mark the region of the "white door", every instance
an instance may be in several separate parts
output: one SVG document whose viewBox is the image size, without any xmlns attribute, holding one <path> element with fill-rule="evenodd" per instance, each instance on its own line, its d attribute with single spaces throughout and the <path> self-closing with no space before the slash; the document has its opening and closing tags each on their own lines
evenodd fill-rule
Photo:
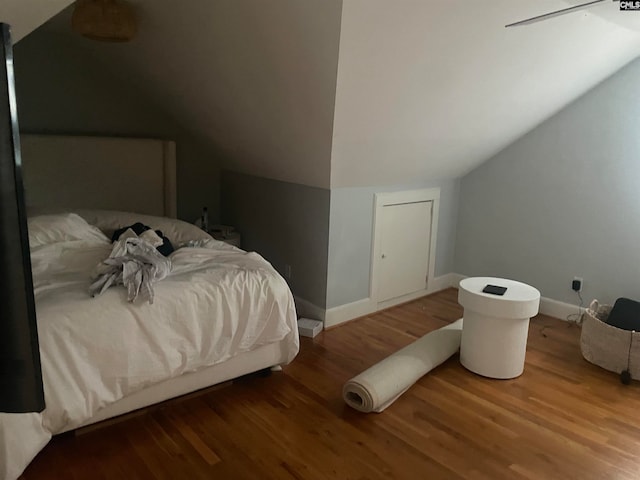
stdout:
<svg viewBox="0 0 640 480">
<path fill-rule="evenodd" d="M 382 206 L 379 219 L 376 223 L 377 237 L 380 241 L 378 265 L 377 280 L 378 287 L 376 299 L 380 302 L 425 289 L 429 263 L 432 211 L 433 201 L 421 201 L 417 202 L 387 205 Z"/>
</svg>

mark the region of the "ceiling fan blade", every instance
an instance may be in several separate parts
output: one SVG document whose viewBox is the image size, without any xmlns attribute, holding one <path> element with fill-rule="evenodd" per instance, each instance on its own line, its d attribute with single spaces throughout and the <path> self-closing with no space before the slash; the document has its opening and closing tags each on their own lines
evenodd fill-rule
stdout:
<svg viewBox="0 0 640 480">
<path fill-rule="evenodd" d="M 536 16 L 523 20 L 506 25 L 504 27 L 510 27 L 529 24 L 545 19 L 550 18 L 557 16 L 566 14 L 576 10 L 582 9 L 592 5 L 604 2 L 605 0 L 595 0 L 588 2 L 548 13 Z"/>
</svg>

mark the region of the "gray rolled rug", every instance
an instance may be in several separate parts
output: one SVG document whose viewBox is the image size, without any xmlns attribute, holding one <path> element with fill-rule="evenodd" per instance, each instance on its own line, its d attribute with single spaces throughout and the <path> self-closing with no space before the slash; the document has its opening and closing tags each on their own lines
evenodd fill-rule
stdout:
<svg viewBox="0 0 640 480">
<path fill-rule="evenodd" d="M 460 347 L 463 319 L 459 319 L 451 324 L 429 333 L 361 373 L 347 382 L 343 388 L 343 398 L 346 403 L 353 408 L 364 413 L 375 412 L 379 413 L 390 405 L 419 379 L 427 373 L 445 361 L 458 351 Z"/>
</svg>

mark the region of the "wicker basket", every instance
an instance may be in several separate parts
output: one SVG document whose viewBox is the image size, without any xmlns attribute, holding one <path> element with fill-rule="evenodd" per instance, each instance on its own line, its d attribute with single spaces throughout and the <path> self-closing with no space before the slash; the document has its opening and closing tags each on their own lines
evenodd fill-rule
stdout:
<svg viewBox="0 0 640 480">
<path fill-rule="evenodd" d="M 640 379 L 640 333 L 633 331 L 623 330 L 605 323 L 611 311 L 611 305 L 599 305 L 598 300 L 593 300 L 583 316 L 581 338 L 580 342 L 582 355 L 586 360 L 607 370 L 619 374 L 623 371 L 628 369 L 633 379 Z"/>
</svg>

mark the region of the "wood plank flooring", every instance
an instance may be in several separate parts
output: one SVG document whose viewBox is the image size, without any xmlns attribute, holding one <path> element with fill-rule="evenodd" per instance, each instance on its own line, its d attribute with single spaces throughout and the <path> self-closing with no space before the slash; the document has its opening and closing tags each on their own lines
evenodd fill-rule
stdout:
<svg viewBox="0 0 640 480">
<path fill-rule="evenodd" d="M 24 479 L 305 479 L 636 479 L 640 478 L 640 381 L 623 387 L 617 376 L 583 361 L 579 349 L 579 326 L 540 315 L 531 321 L 525 372 L 515 380 L 488 380 L 466 371 L 455 357 L 427 375 L 382 414 L 362 414 L 348 408 L 340 398 L 343 382 L 420 336 L 460 317 L 463 312 L 456 302 L 457 291 L 452 289 L 348 323 L 323 333 L 313 340 L 303 339 L 300 355 L 284 371 L 266 378 L 255 376 L 237 381 L 229 387 L 169 402 L 149 413 L 78 436 L 66 435 L 54 438 L 23 475 Z"/>
</svg>

